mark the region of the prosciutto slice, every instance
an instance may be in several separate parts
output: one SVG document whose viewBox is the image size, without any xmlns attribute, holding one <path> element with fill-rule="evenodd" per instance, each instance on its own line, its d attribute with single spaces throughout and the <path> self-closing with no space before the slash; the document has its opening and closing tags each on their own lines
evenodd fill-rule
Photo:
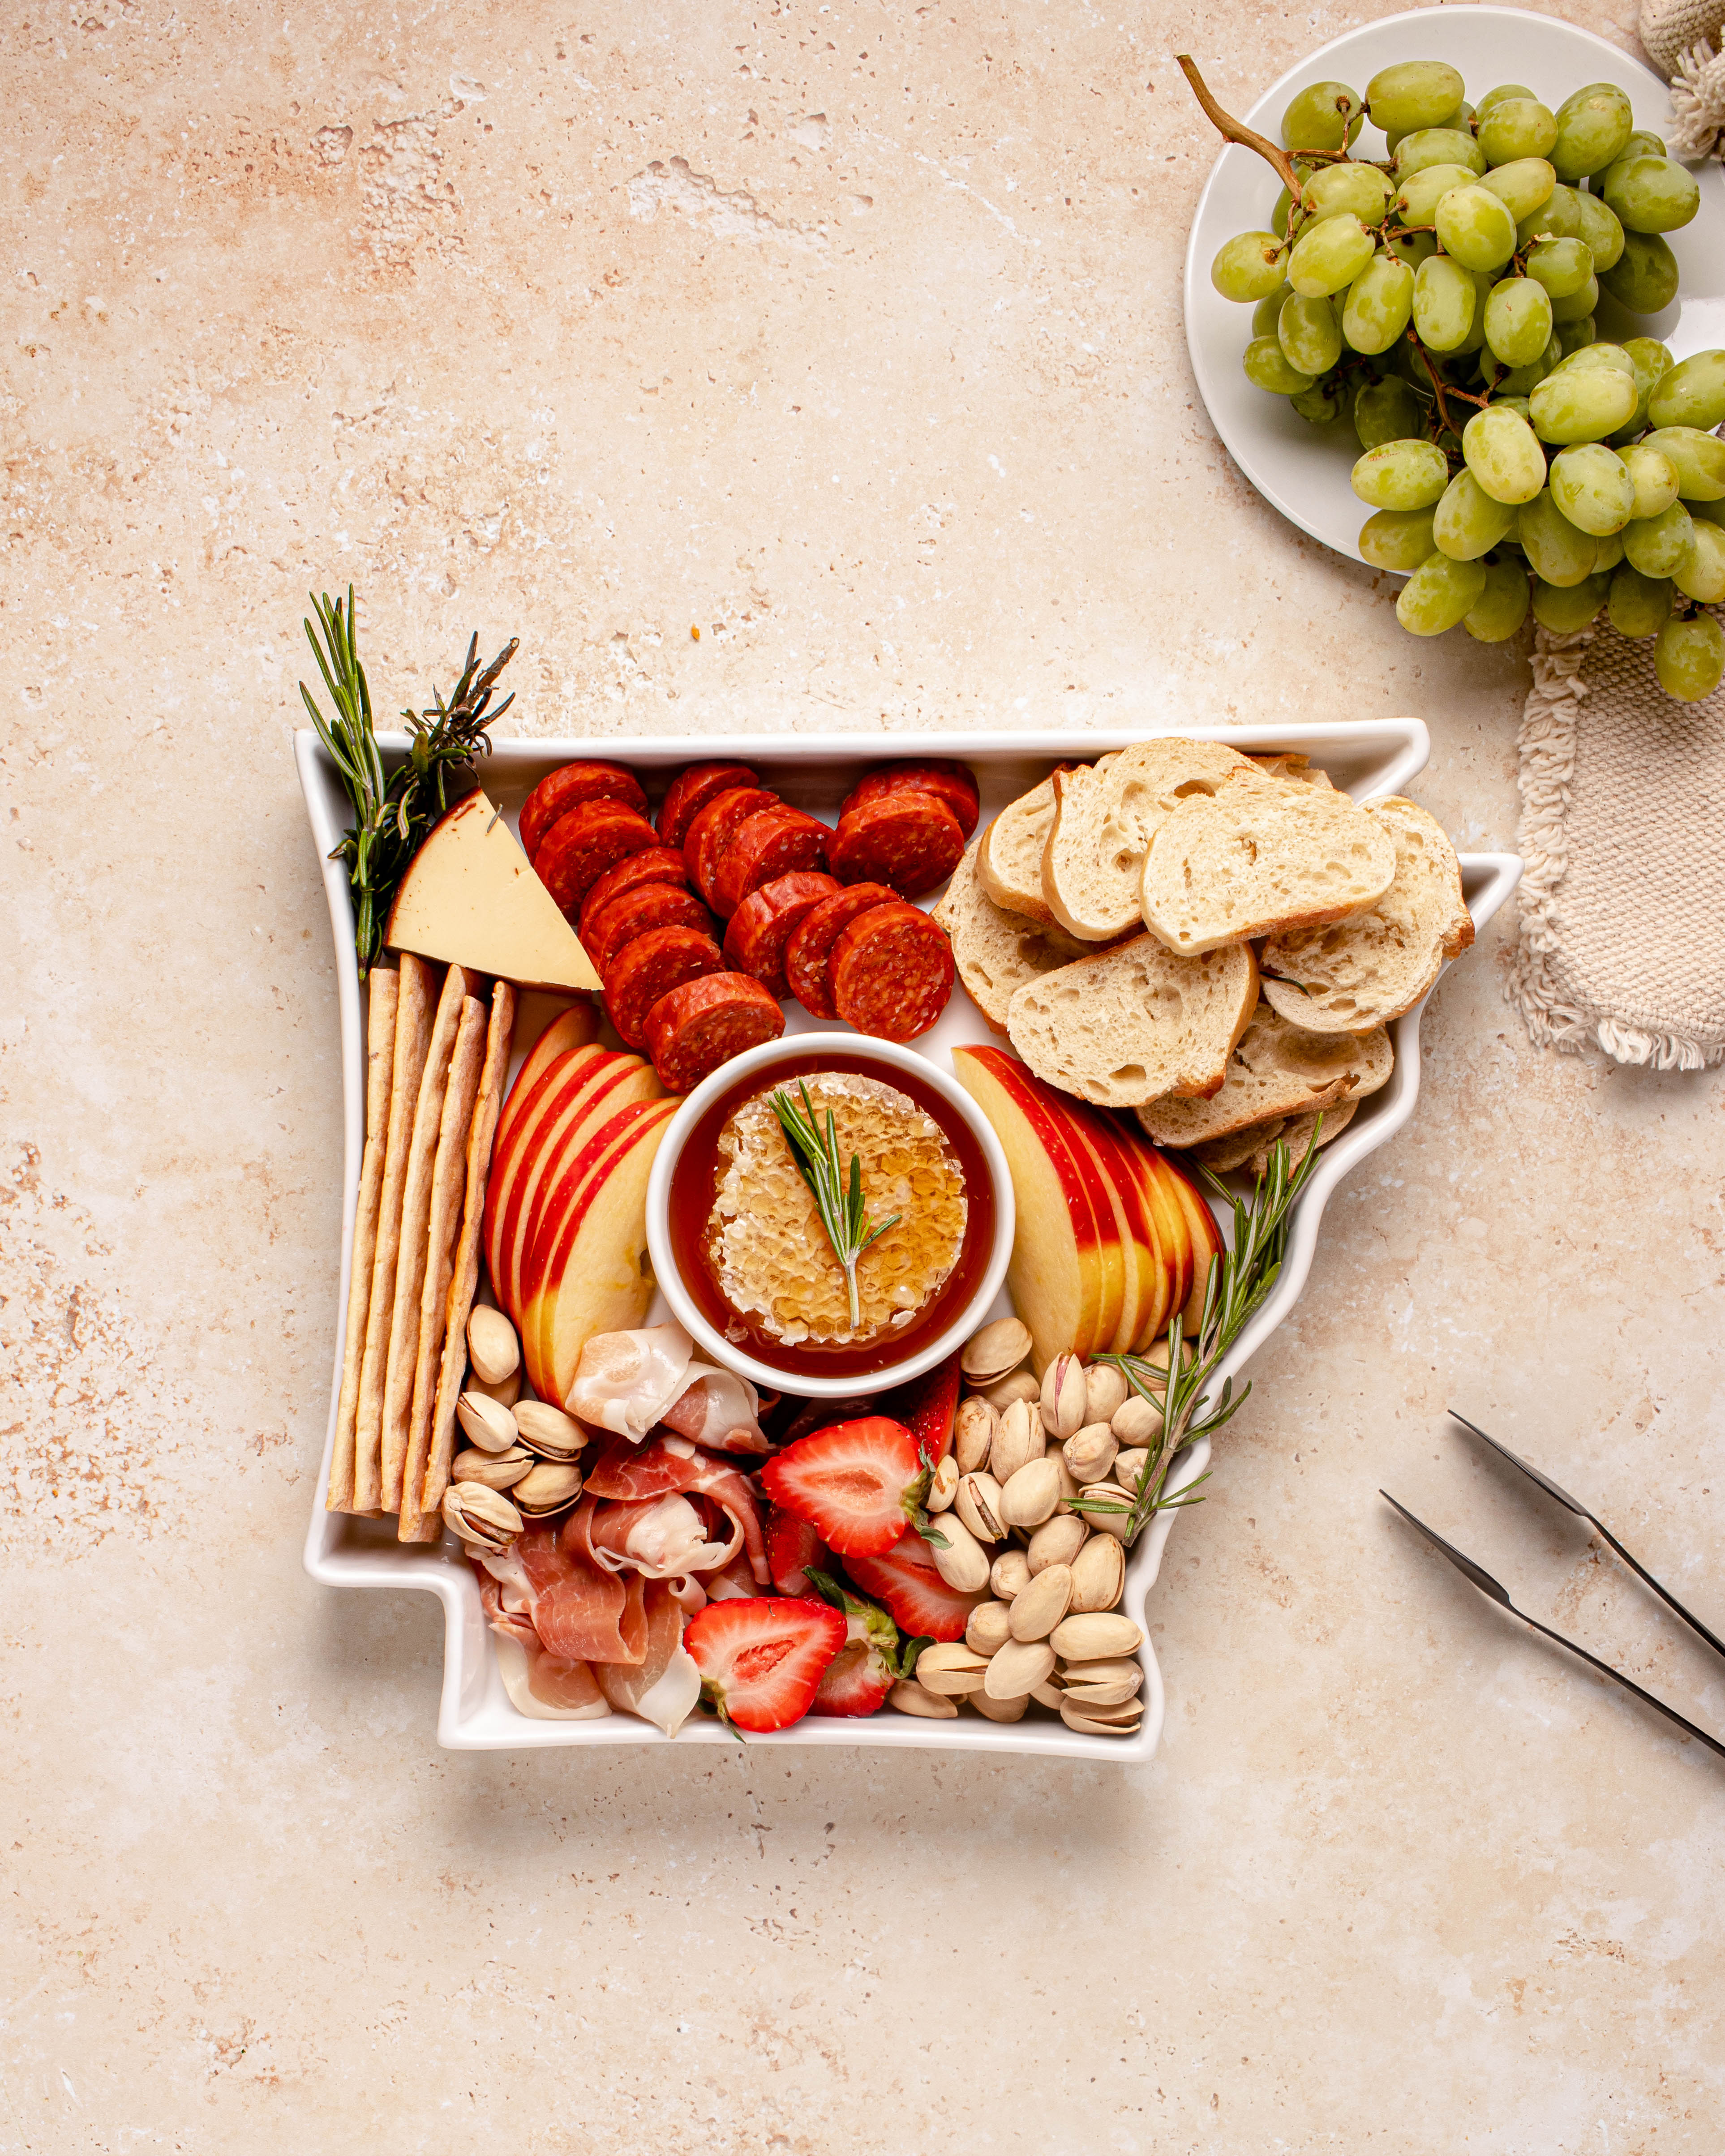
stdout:
<svg viewBox="0 0 1725 2156">
<path fill-rule="evenodd" d="M 721 1567 L 744 1546 L 741 1525 L 723 1514 L 732 1532 L 722 1543 L 711 1540 L 707 1524 L 691 1499 L 677 1492 L 639 1500 L 601 1503 L 596 1513 L 591 1537 L 596 1561 L 612 1570 L 631 1568 L 649 1580 L 659 1582 Z"/>
<path fill-rule="evenodd" d="M 562 1527 L 531 1524 L 506 1551 L 480 1560 L 488 1573 L 517 1593 L 516 1613 L 525 1615 L 545 1653 L 572 1662 L 640 1664 L 644 1656 L 646 1625 L 638 1600 L 631 1609 L 628 1587 L 617 1573 L 598 1561 L 589 1537 L 597 1501 L 584 1496 Z"/>
<path fill-rule="evenodd" d="M 639 1448 L 626 1442 L 608 1447 L 595 1463 L 586 1481 L 583 1505 L 598 1499 L 602 1517 L 612 1505 L 625 1507 L 673 1496 L 699 1495 L 711 1499 L 739 1532 L 756 1582 L 765 1586 L 771 1579 L 756 1497 L 746 1476 L 734 1466 L 706 1453 L 684 1438 L 660 1438 Z M 721 1548 L 704 1560 L 692 1560 L 682 1568 L 696 1572 L 728 1563 L 728 1554 Z M 603 1518 L 594 1530 L 595 1538 L 614 1551 L 619 1547 L 610 1522 Z"/>
<path fill-rule="evenodd" d="M 650 1721 L 673 1738 L 700 1701 L 701 1671 L 681 1643 L 685 1614 L 670 1583 L 655 1580 L 639 1583 L 644 1616 L 645 1643 L 644 1660 L 639 1666 L 598 1665 L 593 1673 L 609 1706 Z"/>
<path fill-rule="evenodd" d="M 660 1422 L 710 1450 L 762 1455 L 769 1448 L 758 1421 L 760 1399 L 755 1388 L 740 1378 L 696 1358 L 691 1337 L 679 1325 L 595 1335 L 585 1343 L 565 1405 L 580 1421 L 639 1443 Z"/>
<path fill-rule="evenodd" d="M 588 1663 L 547 1654 L 523 1606 L 521 1586 L 481 1572 L 480 1599 L 488 1621 L 498 1637 L 499 1669 L 508 1696 L 517 1711 L 534 1719 L 587 1719 L 607 1717 L 612 1710 Z"/>
</svg>

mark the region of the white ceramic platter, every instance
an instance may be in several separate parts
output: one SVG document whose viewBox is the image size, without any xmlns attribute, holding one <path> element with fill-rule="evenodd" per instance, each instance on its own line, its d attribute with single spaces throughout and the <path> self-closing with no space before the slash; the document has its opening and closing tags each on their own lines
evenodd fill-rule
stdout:
<svg viewBox="0 0 1725 2156">
<path fill-rule="evenodd" d="M 472 1571 L 452 1537 L 438 1547 L 399 1545 L 393 1523 L 326 1512 L 323 1505 L 339 1391 L 352 1227 L 363 1142 L 365 1047 L 346 868 L 327 858 L 350 820 L 349 805 L 314 734 L 296 734 L 296 761 L 326 886 L 336 949 L 342 1043 L 345 1167 L 342 1247 L 328 1436 L 315 1489 L 304 1561 L 313 1578 L 335 1587 L 426 1590 L 439 1597 L 445 1620 L 445 1659 L 438 1733 L 443 1746 L 470 1749 L 629 1744 L 693 1746 L 734 1741 L 708 1717 L 693 1717 L 675 1739 L 626 1714 L 582 1722 L 531 1719 L 519 1713 L 506 1696 Z M 1425 765 L 1430 744 L 1421 721 L 1399 718 L 1334 726 L 1228 728 L 1147 725 L 1136 730 L 986 737 L 961 733 L 497 742 L 483 772 L 487 790 L 513 824 L 527 793 L 547 772 L 576 757 L 596 754 L 630 765 L 655 793 L 677 768 L 720 752 L 747 760 L 793 803 L 834 822 L 840 800 L 865 768 L 884 759 L 931 755 L 963 759 L 977 773 L 984 821 L 1041 779 L 1057 760 L 1087 760 L 1159 732 L 1222 740 L 1240 750 L 1284 748 L 1305 752 L 1358 799 L 1402 791 Z M 1145 1715 L 1138 1734 L 1126 1740 L 1079 1735 L 1037 1709 L 1017 1724 L 918 1719 L 886 1711 L 860 1719 L 805 1719 L 786 1731 L 751 1743 L 1030 1753 L 1141 1764 L 1155 1753 L 1165 1704 L 1145 1609 L 1176 1514 L 1163 1512 L 1129 1556 L 1123 1608 L 1146 1631 Z M 1283 1318 L 1303 1289 L 1327 1199 L 1344 1175 L 1409 1121 L 1419 1092 L 1420 1009 L 1394 1024 L 1395 1068 L 1389 1085 L 1363 1105 L 1347 1132 L 1324 1152 L 1294 1214 L 1286 1259 L 1276 1288 L 1218 1373 L 1235 1374 Z M 1522 865 L 1514 855 L 1462 855 L 1464 891 L 1476 924 L 1488 921 L 1515 887 Z M 946 1071 L 953 1045 L 997 1040 L 960 988 L 937 1025 L 913 1045 Z M 1205 1471 L 1209 1445 L 1202 1440 L 1180 1455 L 1169 1476 L 1170 1495 Z M 787 1034 L 815 1029 L 818 1022 L 788 1004 Z M 406 737 L 382 736 L 387 761 L 398 758 Z M 660 1296 L 649 1322 L 670 1315 Z M 1004 1291 L 992 1314 L 1011 1312 Z M 517 1026 L 517 1060 L 529 1045 Z"/>
<path fill-rule="evenodd" d="M 1266 228 L 1280 185 L 1271 168 L 1255 151 L 1233 145 L 1224 148 L 1199 199 L 1187 252 L 1184 287 L 1185 326 L 1197 385 L 1216 430 L 1245 476 L 1282 515 L 1336 551 L 1358 561 L 1358 534 L 1370 511 L 1354 495 L 1348 479 L 1358 444 L 1346 420 L 1317 429 L 1300 418 L 1286 398 L 1259 390 L 1245 377 L 1240 358 L 1250 335 L 1250 307 L 1224 300 L 1210 283 L 1209 267 L 1220 246 L 1239 231 Z M 1377 70 L 1399 59 L 1440 59 L 1461 71 L 1471 100 L 1502 81 L 1526 83 L 1553 109 L 1575 90 L 1596 80 L 1616 83 L 1631 97 L 1636 126 L 1667 137 L 1671 116 L 1667 85 L 1643 65 L 1594 34 L 1551 17 L 1502 7 L 1468 6 L 1419 10 L 1381 19 L 1327 44 L 1288 72 L 1238 118 L 1278 143 L 1281 116 L 1294 92 L 1317 80 L 1340 80 L 1361 93 Z M 1679 299 L 1660 316 L 1630 316 L 1603 295 L 1598 319 L 1602 334 L 1656 336 L 1679 357 L 1725 342 L 1725 172 L 1715 160 L 1697 169 L 1702 208 L 1687 228 L 1666 235 L 1680 264 Z M 1367 124 L 1353 147 L 1358 155 L 1377 159 L 1387 154 L 1382 134 Z M 1198 49 L 1194 57 L 1224 109 L 1230 103 Z"/>
</svg>

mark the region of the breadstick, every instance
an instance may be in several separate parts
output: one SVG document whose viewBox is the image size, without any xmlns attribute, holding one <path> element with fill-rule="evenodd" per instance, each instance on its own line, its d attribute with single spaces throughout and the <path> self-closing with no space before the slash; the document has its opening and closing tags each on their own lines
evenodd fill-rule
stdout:
<svg viewBox="0 0 1725 2156">
<path fill-rule="evenodd" d="M 397 972 L 374 964 L 369 975 L 366 1137 L 353 1227 L 349 1286 L 343 1341 L 343 1373 L 326 1502 L 328 1510 L 341 1512 L 352 1509 L 354 1483 L 354 1440 L 388 1137 L 399 979 Z"/>
<path fill-rule="evenodd" d="M 417 1102 L 431 1036 L 431 991 L 435 969 L 412 953 L 400 956 L 398 1000 L 394 1042 L 388 1137 L 356 1423 L 352 1510 L 374 1517 L 380 1510 L 380 1440 L 403 1205 Z"/>
</svg>

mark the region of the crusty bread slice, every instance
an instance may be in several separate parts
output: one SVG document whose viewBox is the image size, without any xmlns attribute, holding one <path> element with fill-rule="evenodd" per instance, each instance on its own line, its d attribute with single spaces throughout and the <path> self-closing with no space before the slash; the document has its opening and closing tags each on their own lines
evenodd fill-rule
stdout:
<svg viewBox="0 0 1725 2156">
<path fill-rule="evenodd" d="M 1389 831 L 1395 850 L 1395 879 L 1373 907 L 1340 923 L 1281 934 L 1267 942 L 1260 956 L 1267 975 L 1263 991 L 1276 1009 L 1291 1021 L 1313 1031 L 1360 1033 L 1401 1016 L 1428 993 L 1445 960 L 1455 957 L 1473 942 L 1473 924 L 1464 901 L 1458 860 L 1446 834 L 1429 814 L 1405 798 L 1391 797 L 1368 804 L 1365 813 Z"/>
<path fill-rule="evenodd" d="M 1052 779 L 1046 779 L 999 813 L 982 833 L 977 869 L 985 895 L 999 907 L 1035 921 L 1050 921 L 1054 918 L 1041 891 L 1040 864 L 1055 810 Z"/>
<path fill-rule="evenodd" d="M 1321 767 L 1312 764 L 1305 755 L 1296 752 L 1251 753 L 1248 760 L 1266 776 L 1328 788 L 1333 785 L 1327 772 Z"/>
<path fill-rule="evenodd" d="M 1139 1122 L 1158 1144 L 1183 1147 L 1221 1139 L 1270 1119 L 1327 1109 L 1344 1098 L 1363 1098 L 1386 1084 L 1394 1065 L 1389 1034 L 1381 1029 L 1363 1036 L 1312 1034 L 1290 1024 L 1271 1008 L 1260 1004 L 1230 1059 L 1223 1086 L 1209 1100 L 1156 1098 L 1137 1110 Z"/>
<path fill-rule="evenodd" d="M 988 1023 L 998 1031 L 1006 1031 L 1008 1007 L 1012 993 L 1024 983 L 1091 952 L 1089 947 L 1067 934 L 1057 923 L 1036 921 L 999 907 L 989 896 L 980 880 L 979 856 L 983 839 L 973 839 L 932 916 L 947 933 L 961 981 Z"/>
<path fill-rule="evenodd" d="M 1275 1117 L 1218 1140 L 1206 1142 L 1189 1149 L 1194 1158 L 1219 1175 L 1242 1168 L 1255 1178 L 1267 1173 L 1270 1149 L 1278 1138 L 1288 1147 L 1290 1173 L 1298 1168 L 1310 1149 L 1312 1132 L 1320 1122 L 1320 1111 L 1286 1117 Z M 1357 1101 L 1348 1096 L 1321 1111 L 1322 1128 L 1317 1142 L 1320 1147 L 1327 1145 L 1346 1128 L 1356 1112 Z"/>
<path fill-rule="evenodd" d="M 1212 793 L 1235 771 L 1250 767 L 1245 757 L 1224 745 L 1165 736 L 1134 746 L 1096 764 L 1052 774 L 1053 815 L 1042 859 L 1040 891 L 1055 919 L 1072 935 L 1092 942 L 1111 942 L 1138 925 L 1144 857 L 1152 835 L 1180 799 L 1195 793 Z"/>
<path fill-rule="evenodd" d="M 1142 935 L 1058 969 L 1017 989 L 1009 1004 L 1008 1029 L 1013 1046 L 1038 1076 L 1087 1101 L 1112 1108 L 1135 1106 L 1167 1094 L 1203 1095 L 1220 1088 L 1230 1055 L 1257 1005 L 1256 968 L 1250 949 L 1242 945 L 1190 961 L 1173 956 L 1153 937 Z"/>
<path fill-rule="evenodd" d="M 1343 919 L 1373 905 L 1389 889 L 1395 871 L 1395 847 L 1389 829 L 1337 790 L 1271 779 L 1249 767 L 1235 773 L 1213 795 L 1198 794 L 1183 800 L 1155 830 L 1147 855 L 1141 895 L 1144 921 L 1172 952 L 1189 957 L 1241 942 Z"/>
</svg>

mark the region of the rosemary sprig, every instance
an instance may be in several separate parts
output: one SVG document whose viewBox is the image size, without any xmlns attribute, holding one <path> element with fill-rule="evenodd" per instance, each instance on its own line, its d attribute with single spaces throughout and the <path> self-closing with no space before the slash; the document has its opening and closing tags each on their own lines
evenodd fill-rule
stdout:
<svg viewBox="0 0 1725 2156">
<path fill-rule="evenodd" d="M 864 1251 L 903 1217 L 896 1214 L 871 1227 L 865 1213 L 860 1156 L 852 1152 L 847 1189 L 834 1114 L 829 1108 L 823 1135 L 804 1081 L 798 1081 L 801 1107 L 787 1087 L 776 1090 L 769 1097 L 793 1159 L 814 1196 L 824 1226 L 846 1281 L 850 1327 L 854 1332 L 860 1322 L 856 1267 Z"/>
<path fill-rule="evenodd" d="M 1201 1502 L 1194 1494 L 1204 1476 L 1172 1498 L 1161 1494 L 1173 1458 L 1184 1444 L 1225 1425 L 1251 1392 L 1249 1383 L 1235 1395 L 1231 1378 L 1224 1379 L 1214 1407 L 1204 1415 L 1209 1396 L 1200 1389 L 1272 1289 L 1286 1255 L 1291 1209 L 1317 1165 L 1320 1116 L 1299 1168 L 1291 1171 L 1286 1144 L 1276 1142 L 1250 1199 L 1243 1199 L 1200 1165 L 1204 1179 L 1233 1212 L 1233 1249 L 1211 1261 L 1199 1322 L 1189 1344 L 1179 1313 L 1170 1327 L 1168 1368 L 1165 1373 L 1135 1354 L 1103 1355 L 1095 1359 L 1118 1366 L 1132 1389 L 1158 1412 L 1162 1424 L 1131 1505 L 1081 1498 L 1070 1500 L 1073 1508 L 1089 1515 L 1128 1515 L 1125 1539 L 1130 1547 L 1158 1511 Z"/>
</svg>

